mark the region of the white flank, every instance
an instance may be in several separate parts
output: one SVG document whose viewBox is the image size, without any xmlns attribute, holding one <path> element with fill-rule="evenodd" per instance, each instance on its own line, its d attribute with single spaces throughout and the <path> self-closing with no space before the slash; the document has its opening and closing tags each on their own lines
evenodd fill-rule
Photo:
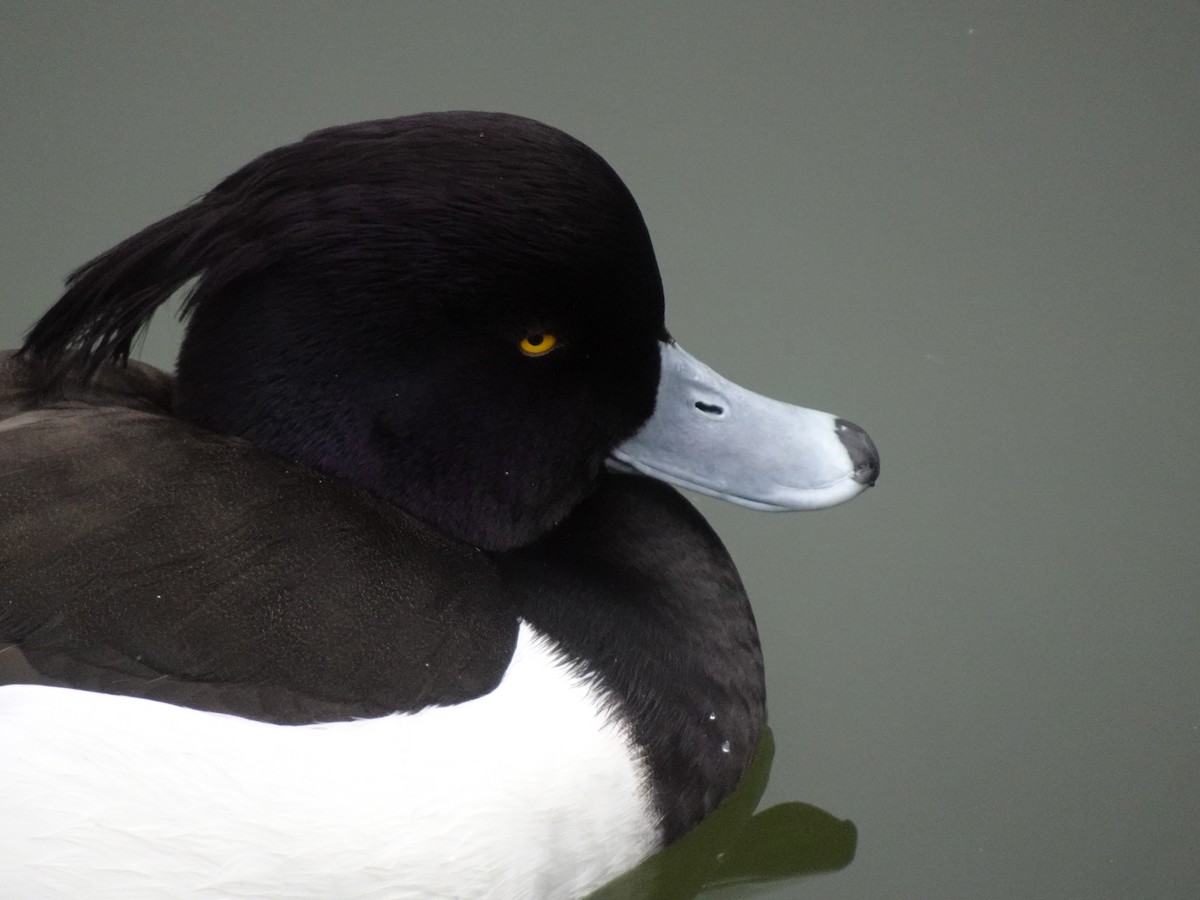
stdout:
<svg viewBox="0 0 1200 900">
<path fill-rule="evenodd" d="M 497 690 L 470 703 L 381 718 L 310 726 L 276 726 L 136 699 L 40 686 L 0 686 L 0 889 L 5 897 L 45 900 L 160 900 L 164 898 L 521 898 L 578 898 L 631 866 L 654 849 L 657 839 L 645 768 L 625 726 L 608 718 L 604 693 L 577 674 L 549 641 L 523 623 L 512 665 Z"/>
</svg>

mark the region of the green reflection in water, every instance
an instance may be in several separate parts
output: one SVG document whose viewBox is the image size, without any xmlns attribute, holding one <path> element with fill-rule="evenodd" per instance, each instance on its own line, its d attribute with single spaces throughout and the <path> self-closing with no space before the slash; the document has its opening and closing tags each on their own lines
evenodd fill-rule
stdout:
<svg viewBox="0 0 1200 900">
<path fill-rule="evenodd" d="M 688 835 L 591 895 L 586 900 L 690 900 L 714 889 L 771 882 L 844 869 L 854 859 L 858 831 L 850 820 L 840 820 L 819 808 L 800 802 L 783 803 L 754 814 L 769 778 L 775 746 L 769 727 L 762 734 L 753 764 L 740 788 Z"/>
</svg>

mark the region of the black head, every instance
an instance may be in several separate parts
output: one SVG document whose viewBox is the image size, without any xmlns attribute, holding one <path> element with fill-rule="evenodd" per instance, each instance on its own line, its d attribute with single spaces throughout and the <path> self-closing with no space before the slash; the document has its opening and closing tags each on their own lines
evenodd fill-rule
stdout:
<svg viewBox="0 0 1200 900">
<path fill-rule="evenodd" d="M 506 115 L 459 112 L 405 117 L 328 129 L 266 154 L 225 180 L 196 204 L 132 237 L 74 274 L 68 292 L 30 333 L 25 354 L 93 369 L 107 357 L 126 358 L 133 337 L 159 303 L 191 276 L 201 276 L 186 306 L 191 318 L 178 360 L 177 411 L 181 416 L 364 486 L 445 532 L 491 550 L 525 544 L 555 524 L 590 491 L 610 449 L 637 429 L 653 410 L 664 328 L 662 288 L 649 238 L 635 201 L 601 157 L 563 133 L 531 120 Z"/>
</svg>

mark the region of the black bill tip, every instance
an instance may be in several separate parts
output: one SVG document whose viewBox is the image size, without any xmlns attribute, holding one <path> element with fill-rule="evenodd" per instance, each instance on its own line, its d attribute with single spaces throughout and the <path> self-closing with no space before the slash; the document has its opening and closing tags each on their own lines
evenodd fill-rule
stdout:
<svg viewBox="0 0 1200 900">
<path fill-rule="evenodd" d="M 861 484 L 872 486 L 876 483 L 880 470 L 880 459 L 877 449 L 869 436 L 862 428 L 851 422 L 839 418 L 835 420 L 837 434 L 849 454 L 854 467 L 853 480 Z"/>
</svg>

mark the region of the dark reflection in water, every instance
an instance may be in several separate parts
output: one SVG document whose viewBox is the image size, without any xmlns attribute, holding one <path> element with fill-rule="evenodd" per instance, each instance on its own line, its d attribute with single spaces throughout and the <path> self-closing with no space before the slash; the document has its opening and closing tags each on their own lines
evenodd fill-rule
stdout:
<svg viewBox="0 0 1200 900">
<path fill-rule="evenodd" d="M 764 731 L 751 768 L 740 788 L 717 810 L 687 836 L 589 896 L 587 900 L 690 900 L 714 888 L 774 882 L 843 869 L 854 859 L 858 831 L 851 821 L 838 819 L 823 810 L 801 802 L 782 803 L 755 814 L 768 780 L 776 746 L 770 728 Z"/>
</svg>

